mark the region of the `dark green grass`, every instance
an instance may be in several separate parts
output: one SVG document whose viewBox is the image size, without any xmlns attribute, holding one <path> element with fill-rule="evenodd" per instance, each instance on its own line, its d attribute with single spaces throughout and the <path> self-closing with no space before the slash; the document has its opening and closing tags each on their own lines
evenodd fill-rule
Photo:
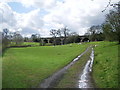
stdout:
<svg viewBox="0 0 120 90">
<path fill-rule="evenodd" d="M 94 48 L 95 52 L 95 57 L 93 67 L 93 71 L 92 75 L 94 79 L 95 83 L 96 86 L 94 87 L 103 88 L 118 88 L 118 80 L 119 80 L 118 76 L 118 72 L 120 68 L 119 69 L 118 62 L 119 64 L 118 59 L 118 46 L 117 42 L 107 42 L 101 41 L 103 42 L 95 42 L 85 43 L 91 45 L 96 45 L 98 46 Z M 59 88 L 69 88 L 69 87 L 73 88 L 77 87 L 75 85 L 78 80 L 77 80 L 79 76 L 78 76 L 81 69 L 85 64 L 89 57 L 88 52 L 82 57 L 81 57 L 80 61 L 79 61 L 71 67 L 68 71 L 63 77 L 59 83 L 56 87 Z"/>
<path fill-rule="evenodd" d="M 118 87 L 118 47 L 117 42 L 101 42 L 97 43 L 94 43 L 98 45 L 95 49 L 95 58 L 93 66 L 93 76 L 97 87 L 102 88 L 114 88 Z"/>
<path fill-rule="evenodd" d="M 81 45 L 73 44 L 73 45 L 55 46 L 56 47 L 51 46 L 37 47 L 17 48 L 11 48 L 6 51 L 3 57 L 3 88 L 22 88 L 37 87 L 38 84 L 43 80 L 52 74 L 56 71 L 63 67 L 68 63 L 74 58 L 81 53 L 86 49 L 87 45 Z"/>
</svg>

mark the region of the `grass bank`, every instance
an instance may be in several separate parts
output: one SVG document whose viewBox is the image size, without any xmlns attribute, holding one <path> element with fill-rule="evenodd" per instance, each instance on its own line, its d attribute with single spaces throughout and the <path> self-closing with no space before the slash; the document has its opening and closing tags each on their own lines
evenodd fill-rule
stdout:
<svg viewBox="0 0 120 90">
<path fill-rule="evenodd" d="M 80 78 L 80 74 L 82 71 L 87 61 L 89 60 L 91 52 L 91 48 L 80 58 L 81 59 L 77 61 L 73 66 L 69 68 L 62 78 L 58 84 L 55 88 L 78 88 L 78 82 Z"/>
<path fill-rule="evenodd" d="M 56 47 L 50 46 L 36 47 L 18 48 L 11 48 L 7 50 L 6 51 L 3 57 L 3 67 L 2 65 L 3 73 L 3 88 L 26 88 L 35 87 L 43 80 L 52 74 L 56 71 L 63 67 L 70 62 L 74 58 L 81 53 L 87 48 L 87 45 L 82 45 L 72 44 L 72 45 L 54 46 Z"/>
<path fill-rule="evenodd" d="M 120 46 L 116 43 L 118 42 L 106 42 L 104 41 L 100 42 L 94 42 L 86 43 L 84 44 L 92 45 L 96 45 L 95 49 L 94 47 L 95 53 L 95 55 L 93 67 L 93 71 L 92 75 L 94 79 L 95 84 L 96 86 L 94 87 L 103 88 L 118 88 L 118 83 L 119 77 L 118 79 L 119 74 L 118 72 L 120 69 L 120 68 L 118 64 L 119 63 L 118 60 L 118 46 Z M 85 64 L 89 57 L 89 53 L 91 52 L 86 53 L 84 56 L 82 56 L 80 60 L 69 69 L 63 77 L 63 78 L 60 82 L 56 87 L 61 88 L 63 87 L 68 88 L 70 87 L 75 88 L 76 82 L 79 76 L 78 76 L 81 69 Z"/>
<path fill-rule="evenodd" d="M 97 87 L 102 88 L 117 88 L 118 86 L 118 71 L 120 68 L 118 68 L 118 46 L 117 42 L 100 42 L 96 43 L 92 43 L 98 45 L 95 49 L 95 58 L 93 66 L 93 77 L 95 81 Z"/>
</svg>

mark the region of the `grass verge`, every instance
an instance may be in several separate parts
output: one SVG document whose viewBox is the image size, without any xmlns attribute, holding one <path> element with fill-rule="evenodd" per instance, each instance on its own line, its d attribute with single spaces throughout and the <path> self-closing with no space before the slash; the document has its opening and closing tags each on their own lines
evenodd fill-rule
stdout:
<svg viewBox="0 0 120 90">
<path fill-rule="evenodd" d="M 95 58 L 93 66 L 93 77 L 95 81 L 97 87 L 102 88 L 118 88 L 118 71 L 120 68 L 118 68 L 118 47 L 117 42 L 102 42 L 98 43 L 95 44 L 99 45 L 95 48 Z"/>
</svg>

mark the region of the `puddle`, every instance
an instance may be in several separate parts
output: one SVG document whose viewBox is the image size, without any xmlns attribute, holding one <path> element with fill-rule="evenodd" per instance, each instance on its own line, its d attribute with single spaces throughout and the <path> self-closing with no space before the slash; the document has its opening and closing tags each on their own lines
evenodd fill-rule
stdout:
<svg viewBox="0 0 120 90">
<path fill-rule="evenodd" d="M 94 58 L 94 51 L 92 47 L 92 51 L 90 57 L 90 58 L 87 62 L 85 66 L 81 75 L 80 76 L 79 84 L 79 88 L 93 88 L 93 85 L 91 79 L 91 75 L 90 75 L 92 71 L 92 67 Z"/>
</svg>

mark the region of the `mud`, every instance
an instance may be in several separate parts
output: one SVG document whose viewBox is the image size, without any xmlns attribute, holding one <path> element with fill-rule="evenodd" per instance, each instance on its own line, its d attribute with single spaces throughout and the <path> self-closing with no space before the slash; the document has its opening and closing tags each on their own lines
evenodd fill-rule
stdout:
<svg viewBox="0 0 120 90">
<path fill-rule="evenodd" d="M 87 62 L 84 68 L 82 73 L 81 73 L 78 87 L 81 88 L 94 88 L 94 84 L 93 83 L 91 74 L 92 70 L 92 68 L 94 57 L 94 51 L 92 47 L 92 51 L 90 57 L 90 58 Z"/>
<path fill-rule="evenodd" d="M 90 47 L 88 47 L 83 53 L 78 56 L 70 63 L 58 71 L 54 73 L 54 74 L 47 78 L 43 81 L 40 83 L 38 87 L 43 88 L 53 88 L 56 84 L 57 86 L 57 84 L 64 74 L 65 72 L 66 74 L 66 72 L 73 64 L 79 60 L 80 60 L 80 57 L 84 55 L 88 50 Z"/>
</svg>

